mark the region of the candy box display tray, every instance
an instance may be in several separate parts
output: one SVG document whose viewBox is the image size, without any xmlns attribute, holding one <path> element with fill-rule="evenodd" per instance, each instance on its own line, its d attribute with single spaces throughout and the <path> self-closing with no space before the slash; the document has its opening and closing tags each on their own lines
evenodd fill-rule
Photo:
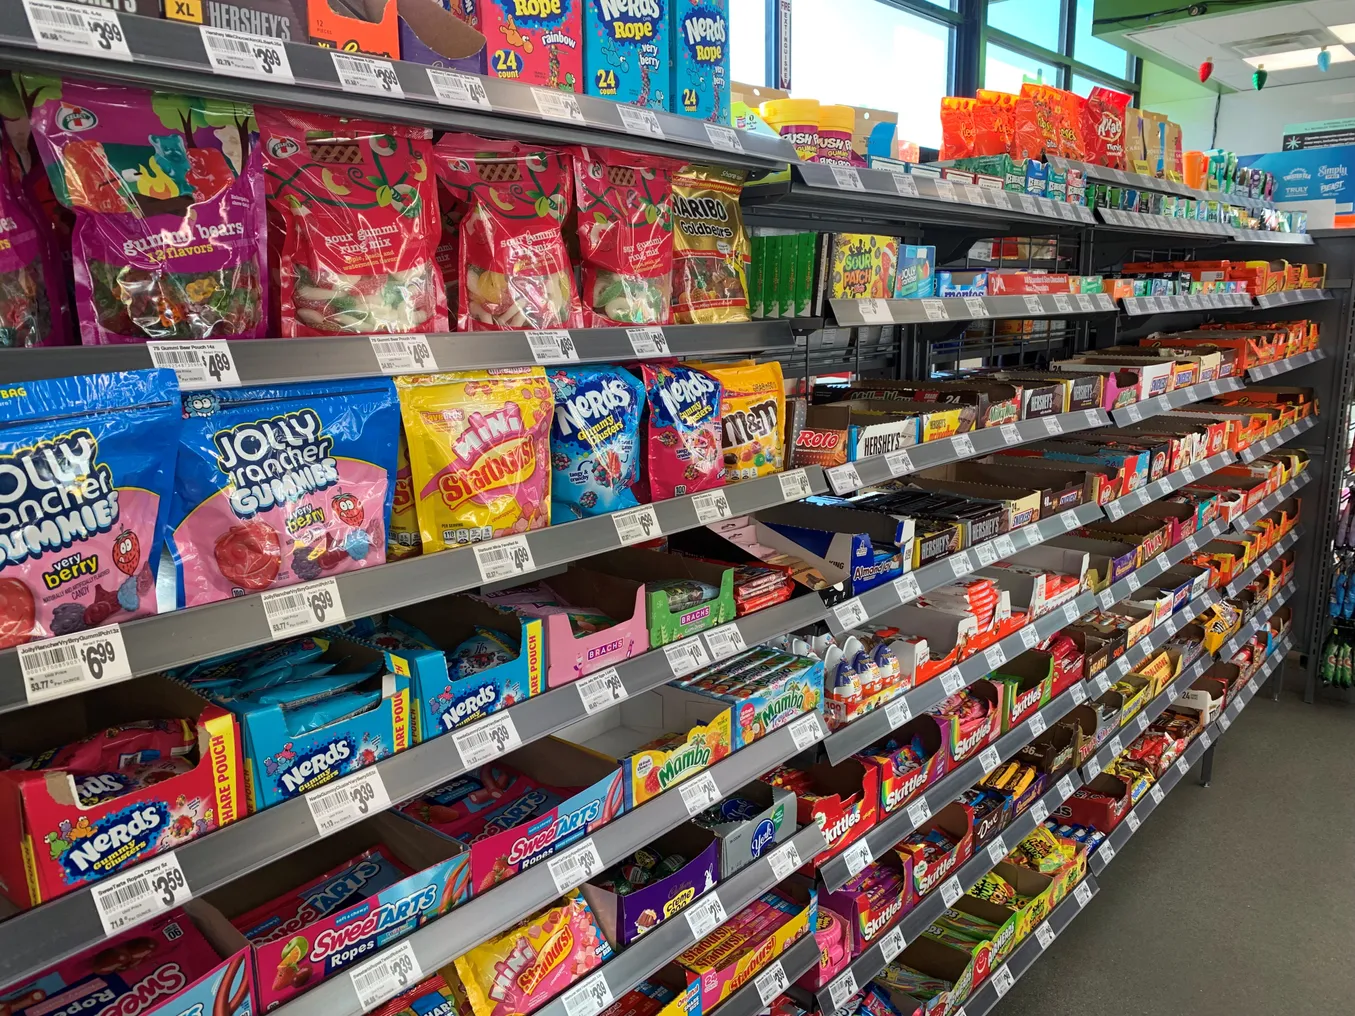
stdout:
<svg viewBox="0 0 1355 1016">
<path fill-rule="evenodd" d="M 867 891 L 844 887 L 834 891 L 820 891 L 819 906 L 833 912 L 842 918 L 852 930 L 851 954 L 856 957 L 869 948 L 875 939 L 904 913 L 916 905 L 917 899 L 912 890 L 912 858 L 891 850 L 873 862 L 881 868 L 893 869 L 901 878 L 906 890 L 882 899 L 876 907 Z M 858 883 L 855 876 L 848 884 Z"/>
<path fill-rule="evenodd" d="M 828 845 L 800 870 L 808 875 L 818 865 L 867 833 L 877 823 L 879 793 L 876 768 L 856 758 L 848 758 L 834 765 L 825 761 L 813 763 L 801 770 L 809 776 L 810 792 L 797 795 L 798 822 L 801 827 L 814 823 L 818 825 Z M 789 775 L 790 767 L 782 766 L 764 775 L 762 780 L 771 783 L 784 773 Z"/>
<path fill-rule="evenodd" d="M 950 982 L 952 986 L 928 1000 L 921 1001 L 922 1016 L 953 1016 L 959 1012 L 980 978 L 974 955 L 931 938 L 921 937 L 908 946 L 896 961 L 929 977 Z"/>
<path fill-rule="evenodd" d="M 917 828 L 913 835 L 922 835 L 933 829 L 939 829 L 956 841 L 956 845 L 940 857 L 928 862 L 924 849 L 920 846 L 902 842 L 895 846 L 895 851 L 911 862 L 912 876 L 910 893 L 918 901 L 955 873 L 974 853 L 973 812 L 969 806 L 959 801 L 952 801 L 939 810 L 932 818 Z"/>
<path fill-rule="evenodd" d="M 914 718 L 895 731 L 892 736 L 900 745 L 899 749 L 887 750 L 883 742 L 868 747 L 857 754 L 856 759 L 874 770 L 880 791 L 880 812 L 882 816 L 898 810 L 944 776 L 949 770 L 948 727 L 937 724 L 931 717 L 923 715 Z M 915 738 L 919 738 L 928 757 L 922 765 L 910 770 L 899 769 L 898 762 L 905 747 Z"/>
<path fill-rule="evenodd" d="M 694 579 L 716 588 L 719 592 L 714 598 L 690 607 L 674 606 L 666 590 L 645 587 L 648 632 L 651 646 L 661 646 L 734 620 L 736 616 L 734 592 L 734 568 L 698 559 L 641 548 L 626 548 L 595 556 L 591 561 L 598 571 L 641 583 L 672 579 Z"/>
<path fill-rule="evenodd" d="M 753 780 L 696 818 L 715 834 L 720 843 L 721 879 L 728 878 L 743 867 L 771 850 L 778 844 L 790 838 L 797 830 L 797 806 L 794 792 Z M 734 808 L 734 800 L 746 802 L 751 808 Z"/>
</svg>

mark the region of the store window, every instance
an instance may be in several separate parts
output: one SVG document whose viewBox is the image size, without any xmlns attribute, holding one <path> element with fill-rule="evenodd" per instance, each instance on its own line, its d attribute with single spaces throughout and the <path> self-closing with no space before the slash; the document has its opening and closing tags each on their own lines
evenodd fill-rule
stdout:
<svg viewBox="0 0 1355 1016">
<path fill-rule="evenodd" d="M 768 85 L 766 51 L 772 26 L 767 23 L 765 0 L 730 0 L 729 18 L 731 75 L 734 81 L 755 85 Z"/>
<path fill-rule="evenodd" d="M 1075 35 L 1073 57 L 1079 62 L 1118 78 L 1127 80 L 1133 77 L 1132 59 L 1126 51 L 1092 35 L 1093 0 L 1076 0 Z"/>
<path fill-rule="evenodd" d="M 1038 80 L 1050 85 L 1058 85 L 1058 69 L 1055 64 L 1047 62 L 996 46 L 990 43 L 986 49 L 987 57 L 985 67 L 984 88 L 1018 94 L 1025 80 Z"/>
<path fill-rule="evenodd" d="M 1059 0 L 988 0 L 987 26 L 1051 51 L 1063 52 L 1063 3 Z M 1084 4 L 1090 6 L 1091 0 L 1083 0 Z M 1047 81 L 1054 83 L 1046 74 Z"/>
<path fill-rule="evenodd" d="M 1071 90 L 1075 93 L 1084 97 L 1088 96 L 1093 87 L 1107 87 L 1119 92 L 1123 92 L 1123 86 L 1110 84 L 1074 74 L 1071 81 Z"/>
</svg>

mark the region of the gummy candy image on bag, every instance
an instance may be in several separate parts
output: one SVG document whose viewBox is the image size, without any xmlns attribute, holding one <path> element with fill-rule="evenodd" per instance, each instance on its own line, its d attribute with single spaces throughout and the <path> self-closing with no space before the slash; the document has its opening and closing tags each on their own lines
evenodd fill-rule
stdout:
<svg viewBox="0 0 1355 1016">
<path fill-rule="evenodd" d="M 381 123 L 264 107 L 258 109 L 271 226 L 282 232 L 277 261 L 282 337 L 447 331 L 447 305 L 434 255 L 439 236 L 436 184 L 431 169 L 431 133 L 427 128 Z"/>
<path fill-rule="evenodd" d="M 23 190 L 18 156 L 4 133 L 0 131 L 0 347 L 26 347 L 66 344 L 72 340 L 65 310 L 65 293 L 54 231 Z"/>
<path fill-rule="evenodd" d="M 515 143 L 488 140 L 465 134 L 446 134 L 434 149 L 438 176 L 449 205 L 443 209 L 444 245 L 452 228 L 457 229 L 457 257 L 455 275 L 446 278 L 447 291 L 457 297 L 457 329 L 463 331 L 583 327 L 584 321 L 562 228 L 571 205 L 572 160 L 562 152 Z"/>
<path fill-rule="evenodd" d="M 262 337 L 266 328 L 263 276 L 266 248 L 261 167 L 252 107 L 229 101 L 21 75 L 20 86 L 33 97 L 32 129 L 56 198 L 75 213 L 72 252 L 81 342 L 89 344 Z"/>
<path fill-rule="evenodd" d="M 726 482 L 768 475 L 782 469 L 784 458 L 784 436 L 785 402 L 782 371 L 779 362 L 759 364 L 749 361 L 730 365 L 699 365 L 718 381 L 721 387 L 722 443 Z"/>
<path fill-rule="evenodd" d="M 552 481 L 552 519 L 557 523 L 637 506 L 638 502 L 632 489 L 640 479 L 640 423 L 645 403 L 643 384 L 624 368 L 603 366 L 554 369 L 547 374 L 555 405 L 551 435 Z"/>
<path fill-rule="evenodd" d="M 673 176 L 674 239 L 673 310 L 676 323 L 721 323 L 749 321 L 747 276 L 751 257 L 751 242 L 743 224 L 739 201 L 746 174 L 742 171 L 719 167 L 688 166 Z"/>
<path fill-rule="evenodd" d="M 725 478 L 721 441 L 721 385 L 710 373 L 684 364 L 665 365 L 645 363 L 640 368 L 645 387 L 648 408 L 644 432 L 646 456 L 645 483 L 648 495 L 640 500 L 660 500 L 724 486 Z"/>
<path fill-rule="evenodd" d="M 161 533 L 169 511 L 180 422 L 177 378 L 171 370 L 143 370 L 25 382 L 12 388 L 0 418 L 0 649 L 155 613 L 154 568 L 160 556 Z"/>
</svg>

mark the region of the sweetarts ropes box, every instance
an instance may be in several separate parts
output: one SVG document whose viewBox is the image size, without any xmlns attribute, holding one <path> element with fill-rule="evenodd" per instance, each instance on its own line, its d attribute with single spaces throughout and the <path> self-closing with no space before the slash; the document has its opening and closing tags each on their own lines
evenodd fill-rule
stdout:
<svg viewBox="0 0 1355 1016">
<path fill-rule="evenodd" d="M 728 0 L 672 0 L 672 81 L 669 111 L 719 124 L 731 123 L 729 29 Z"/>
<path fill-rule="evenodd" d="M 671 55 L 669 5 L 672 0 L 581 0 L 584 4 L 584 27 L 585 92 L 621 102 L 654 109 L 667 110 L 671 75 L 670 67 Z"/>
<path fill-rule="evenodd" d="M 0 742 L 10 754 L 31 756 L 134 721 L 186 722 L 192 747 L 181 757 L 187 770 L 154 782 L 117 771 L 78 778 L 61 769 L 0 770 L 0 891 L 21 909 L 36 905 L 126 868 L 232 822 L 245 814 L 239 731 L 234 716 L 178 684 L 159 677 L 145 677 L 0 716 Z"/>
<path fill-rule="evenodd" d="M 486 37 L 489 75 L 543 87 L 575 92 L 582 91 L 584 61 L 582 5 L 591 0 L 475 0 L 465 5 L 471 16 L 471 24 Z"/>
</svg>

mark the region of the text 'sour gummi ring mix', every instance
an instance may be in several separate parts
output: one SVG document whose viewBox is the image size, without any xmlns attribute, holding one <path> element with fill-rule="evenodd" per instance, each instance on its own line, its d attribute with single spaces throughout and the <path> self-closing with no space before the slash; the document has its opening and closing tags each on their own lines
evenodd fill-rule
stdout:
<svg viewBox="0 0 1355 1016">
<path fill-rule="evenodd" d="M 155 613 L 153 566 L 160 556 L 160 536 L 169 509 L 180 420 L 177 378 L 170 370 L 143 370 L 11 384 L 0 389 L 0 649 Z"/>
<path fill-rule="evenodd" d="M 647 459 L 645 478 L 650 500 L 660 500 L 723 486 L 725 476 L 721 446 L 721 384 L 709 372 L 681 364 L 665 365 L 646 363 L 641 368 L 648 406 L 644 436 Z"/>
<path fill-rule="evenodd" d="M 226 389 L 188 393 L 182 397 L 183 426 L 169 534 L 179 606 L 191 606 L 384 563 L 388 520 L 393 494 L 400 420 L 394 386 L 385 378 Z"/>
<path fill-rule="evenodd" d="M 617 367 L 602 366 L 553 369 L 547 374 L 555 404 L 551 438 L 552 476 L 552 512 L 556 523 L 601 514 L 636 506 L 638 502 L 632 489 L 639 480 L 641 459 L 640 424 L 645 403 L 644 386 L 630 371 Z"/>
<path fill-rule="evenodd" d="M 412 479 L 424 553 L 542 528 L 550 524 L 551 465 L 549 444 L 554 401 L 543 369 L 522 367 L 482 371 L 400 376 L 396 382 L 409 450 Z"/>
</svg>

